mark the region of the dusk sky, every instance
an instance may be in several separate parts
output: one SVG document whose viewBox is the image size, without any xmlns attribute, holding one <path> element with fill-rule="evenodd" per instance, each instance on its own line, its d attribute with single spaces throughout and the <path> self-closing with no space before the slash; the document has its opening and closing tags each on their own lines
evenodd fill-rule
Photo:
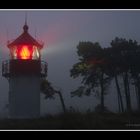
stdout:
<svg viewBox="0 0 140 140">
<path fill-rule="evenodd" d="M 64 96 L 65 102 L 67 107 L 72 106 L 80 110 L 86 110 L 93 107 L 99 100 L 94 97 L 95 96 L 80 98 L 77 97 L 73 98 L 70 97 L 70 92 L 76 89 L 80 84 L 80 80 L 76 79 L 72 79 L 70 76 L 70 70 L 74 63 L 78 62 L 78 58 L 76 52 L 76 47 L 80 41 L 86 41 L 99 42 L 102 47 L 109 47 L 111 42 L 116 36 L 123 37 L 127 39 L 131 38 L 137 40 L 140 44 L 140 11 L 127 11 L 95 10 L 90 10 L 86 11 L 82 10 L 75 10 L 71 11 L 67 10 L 40 10 L 33 10 L 35 11 L 27 10 L 27 23 L 29 27 L 29 32 L 34 38 L 36 33 L 36 38 L 44 42 L 44 47 L 42 51 L 42 59 L 48 63 L 48 75 L 47 79 L 57 88 L 61 89 Z M 4 11 L 0 11 L 0 64 L 4 60 L 9 59 L 9 51 L 6 45 L 7 40 L 12 40 L 18 37 L 23 31 L 23 26 L 25 22 L 25 10 L 16 11 L 12 10 Z M 41 107 L 42 113 L 49 113 L 58 112 L 62 111 L 61 105 L 57 95 L 55 100 L 44 100 L 44 96 L 41 94 Z M 5 106 L 8 102 L 8 81 L 0 75 L 0 111 L 3 115 L 6 111 Z M 110 98 L 106 101 L 108 105 L 111 109 L 115 107 L 117 102 L 114 96 L 110 96 Z M 1 64 L 0 66 L 0 74 L 1 72 Z"/>
</svg>

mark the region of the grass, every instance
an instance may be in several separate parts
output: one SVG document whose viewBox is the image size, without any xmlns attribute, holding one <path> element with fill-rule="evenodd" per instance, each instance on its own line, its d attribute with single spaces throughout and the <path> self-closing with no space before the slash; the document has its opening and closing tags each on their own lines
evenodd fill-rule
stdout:
<svg viewBox="0 0 140 140">
<path fill-rule="evenodd" d="M 4 119 L 0 120 L 0 129 L 38 129 L 53 130 L 55 129 L 60 130 L 69 129 L 67 130 L 85 129 L 89 130 L 104 129 L 140 129 L 140 114 L 138 113 L 134 113 L 130 115 L 129 115 L 126 113 L 119 114 L 111 113 L 99 113 L 91 112 L 87 113 L 73 112 L 67 112 L 69 113 L 54 115 L 55 116 L 49 115 L 36 119 Z"/>
</svg>

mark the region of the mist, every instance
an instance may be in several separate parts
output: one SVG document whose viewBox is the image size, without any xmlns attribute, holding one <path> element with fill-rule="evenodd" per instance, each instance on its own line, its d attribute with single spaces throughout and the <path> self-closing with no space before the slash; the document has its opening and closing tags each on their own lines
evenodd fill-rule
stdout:
<svg viewBox="0 0 140 140">
<path fill-rule="evenodd" d="M 27 23 L 29 27 L 29 33 L 35 38 L 44 41 L 44 47 L 42 51 L 42 59 L 48 63 L 48 75 L 47 79 L 51 82 L 54 87 L 61 89 L 67 108 L 71 106 L 80 111 L 87 111 L 88 109 L 92 109 L 100 102 L 97 98 L 93 96 L 85 97 L 80 98 L 76 97 L 71 98 L 70 92 L 76 89 L 80 84 L 80 79 L 72 79 L 70 76 L 70 70 L 75 63 L 78 62 L 77 50 L 76 46 L 78 45 L 79 41 L 85 41 L 100 42 L 102 47 L 109 47 L 111 42 L 116 36 L 134 39 L 139 42 L 140 38 L 140 32 L 139 28 L 140 22 L 140 11 L 93 11 L 95 10 L 87 11 L 63 11 L 59 10 L 55 11 L 46 11 L 48 10 L 40 11 L 27 11 L 28 15 Z M 6 45 L 8 40 L 12 40 L 18 37 L 22 33 L 25 20 L 25 10 L 16 11 L 12 10 L 7 11 L 0 10 L 0 17 L 1 21 L 0 26 L 0 62 L 2 65 L 2 61 L 9 59 L 9 51 Z M 56 95 L 54 100 L 45 100 L 43 95 L 41 92 L 41 114 L 53 114 L 57 113 L 62 112 L 61 104 L 59 99 Z M 8 81 L 4 77 L 0 76 L 0 112 L 3 116 L 7 114 L 8 94 Z M 105 97 L 107 98 L 106 103 L 109 109 L 113 111 L 118 111 L 116 97 L 112 93 L 117 91 L 113 87 L 110 92 L 111 95 Z M 0 64 L 0 71 L 2 74 L 2 68 Z"/>
</svg>

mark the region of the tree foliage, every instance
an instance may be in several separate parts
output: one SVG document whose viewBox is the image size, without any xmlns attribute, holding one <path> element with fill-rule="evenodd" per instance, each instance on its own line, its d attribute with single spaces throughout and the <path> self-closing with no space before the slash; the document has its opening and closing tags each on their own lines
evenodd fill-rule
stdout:
<svg viewBox="0 0 140 140">
<path fill-rule="evenodd" d="M 45 97 L 45 99 L 49 99 L 47 98 L 51 99 L 54 99 L 55 97 L 54 96 L 56 92 L 56 91 L 52 86 L 50 82 L 48 80 L 44 79 L 45 80 L 42 80 L 40 88 L 41 92 L 44 93 Z"/>
<path fill-rule="evenodd" d="M 62 94 L 60 90 L 57 90 L 53 88 L 51 83 L 49 82 L 47 81 L 49 80 L 43 79 L 41 83 L 40 88 L 41 92 L 45 95 L 45 99 L 54 99 L 56 94 L 58 94 L 61 102 L 64 113 L 66 112 L 66 108 Z"/>
</svg>

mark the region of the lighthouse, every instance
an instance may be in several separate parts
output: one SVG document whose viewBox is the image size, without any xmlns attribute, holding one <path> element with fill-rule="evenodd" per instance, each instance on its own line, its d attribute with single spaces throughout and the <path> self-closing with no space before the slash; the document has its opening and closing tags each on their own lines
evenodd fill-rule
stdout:
<svg viewBox="0 0 140 140">
<path fill-rule="evenodd" d="M 9 60 L 6 60 L 2 62 L 2 76 L 3 76 L 8 79 L 9 85 L 9 117 L 12 118 L 38 118 L 40 115 L 40 89 L 41 79 L 46 77 L 47 75 L 47 63 L 43 61 L 41 61 L 41 50 L 43 47 L 43 43 L 38 41 L 32 37 L 29 33 L 29 28 L 25 21 L 25 25 L 23 26 L 23 30 L 22 34 L 18 37 L 14 41 L 8 42 L 7 47 L 8 47 L 10 52 L 10 56 Z"/>
</svg>

